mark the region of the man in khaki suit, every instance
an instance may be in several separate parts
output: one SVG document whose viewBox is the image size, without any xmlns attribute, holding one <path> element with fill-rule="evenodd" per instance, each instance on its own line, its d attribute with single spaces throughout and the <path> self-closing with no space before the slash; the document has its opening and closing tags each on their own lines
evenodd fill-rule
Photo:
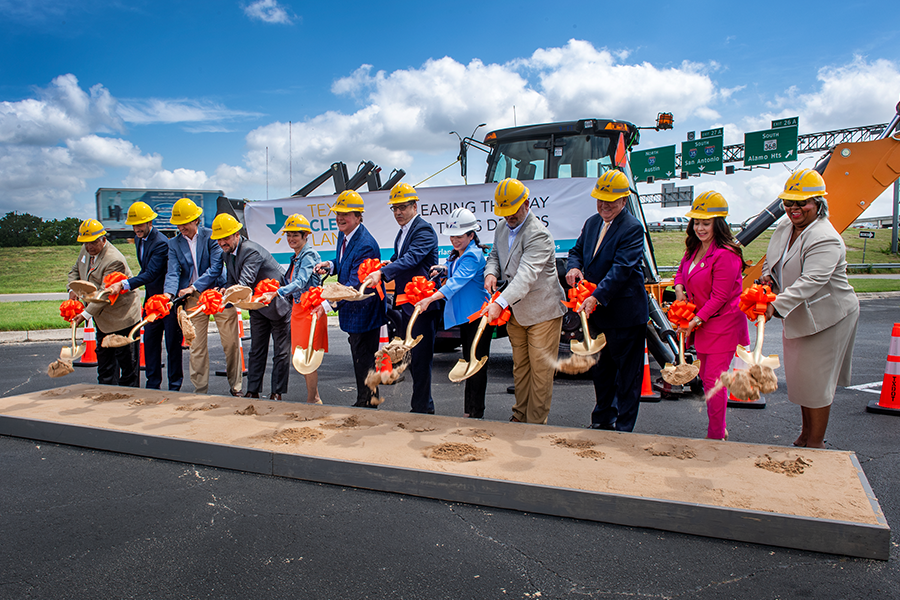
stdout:
<svg viewBox="0 0 900 600">
<path fill-rule="evenodd" d="M 552 396 L 554 364 L 558 357 L 559 340 L 565 308 L 561 303 L 566 297 L 559 283 L 555 262 L 555 244 L 552 236 L 537 216 L 530 212 L 528 199 L 529 189 L 516 179 L 506 179 L 496 187 L 494 213 L 505 218 L 505 225 L 498 226 L 485 269 L 485 287 L 491 295 L 496 291 L 498 280 L 507 280 L 507 286 L 496 301 L 489 306 L 488 315 L 491 320 L 496 319 L 507 305 L 512 313 L 507 329 L 513 353 L 515 393 L 516 401 L 510 421 L 543 424 L 547 422 Z"/>
<path fill-rule="evenodd" d="M 134 291 L 126 291 L 118 296 L 113 304 L 91 303 L 76 319 L 77 324 L 93 317 L 96 327 L 96 350 L 98 362 L 98 384 L 139 387 L 139 344 L 135 343 L 116 348 L 104 348 L 101 343 L 107 335 L 116 334 L 126 336 L 141 319 L 141 301 Z M 103 278 L 110 273 L 119 272 L 130 278 L 132 274 L 122 253 L 107 241 L 105 228 L 97 220 L 89 219 L 81 223 L 77 241 L 84 243 L 77 260 L 68 275 L 69 283 L 76 280 L 88 281 L 103 289 Z M 77 297 L 70 291 L 70 300 Z"/>
</svg>

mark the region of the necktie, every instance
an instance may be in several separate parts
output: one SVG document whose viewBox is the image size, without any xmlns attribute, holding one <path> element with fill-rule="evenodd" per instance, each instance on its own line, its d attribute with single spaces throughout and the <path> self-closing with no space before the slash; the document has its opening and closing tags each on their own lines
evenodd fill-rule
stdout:
<svg viewBox="0 0 900 600">
<path fill-rule="evenodd" d="M 345 237 L 342 244 L 340 260 L 343 260 L 344 256 L 347 246 L 347 238 Z"/>
<path fill-rule="evenodd" d="M 592 257 L 596 255 L 605 236 L 607 232 L 609 226 L 608 222 L 604 221 L 601 231 L 599 235 L 598 240 L 593 253 Z"/>
</svg>

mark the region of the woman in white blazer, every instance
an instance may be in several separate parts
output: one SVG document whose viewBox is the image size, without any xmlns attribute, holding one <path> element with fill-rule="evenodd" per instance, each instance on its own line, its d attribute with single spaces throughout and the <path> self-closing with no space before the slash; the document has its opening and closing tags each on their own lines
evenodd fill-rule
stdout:
<svg viewBox="0 0 900 600">
<path fill-rule="evenodd" d="M 767 308 L 766 319 L 776 316 L 783 319 L 783 353 L 789 400 L 801 406 L 802 428 L 794 446 L 822 448 L 836 386 L 850 384 L 851 360 L 859 314 L 859 303 L 846 275 L 846 250 L 842 238 L 829 221 L 824 180 L 817 171 L 804 169 L 792 174 L 779 198 L 783 199 L 788 220 L 779 224 L 771 237 L 763 270 L 762 282 L 772 285 L 778 296 Z"/>
</svg>

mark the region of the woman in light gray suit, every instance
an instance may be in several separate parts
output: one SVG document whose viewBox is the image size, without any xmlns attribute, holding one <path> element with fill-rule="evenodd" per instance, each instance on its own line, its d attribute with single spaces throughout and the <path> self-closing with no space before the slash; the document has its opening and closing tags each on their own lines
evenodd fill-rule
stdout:
<svg viewBox="0 0 900 600">
<path fill-rule="evenodd" d="M 772 285 L 778 296 L 767 308 L 766 319 L 776 316 L 783 319 L 783 353 L 789 400 L 802 408 L 802 430 L 794 446 L 822 448 L 836 386 L 850 384 L 851 360 L 859 314 L 859 302 L 846 276 L 846 249 L 841 237 L 828 220 L 825 183 L 820 174 L 809 168 L 792 173 L 779 197 L 783 200 L 788 220 L 779 224 L 771 237 L 763 270 L 762 282 Z"/>
</svg>

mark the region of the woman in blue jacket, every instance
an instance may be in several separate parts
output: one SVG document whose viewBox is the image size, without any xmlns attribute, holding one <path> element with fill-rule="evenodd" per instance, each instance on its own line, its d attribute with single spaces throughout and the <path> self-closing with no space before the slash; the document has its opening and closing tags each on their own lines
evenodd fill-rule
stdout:
<svg viewBox="0 0 900 600">
<path fill-rule="evenodd" d="M 470 323 L 468 317 L 480 309 L 489 298 L 484 286 L 485 254 L 488 248 L 481 244 L 476 232 L 482 229 L 474 214 L 465 208 L 458 208 L 452 212 L 442 233 L 449 236 L 453 247 L 445 267 L 434 267 L 432 275 L 443 269 L 447 270 L 447 279 L 438 292 L 418 303 L 417 307 L 424 311 L 430 303 L 443 298 L 447 299 L 443 317 L 445 329 L 460 325 L 464 359 L 469 361 L 471 349 L 478 326 L 478 321 Z M 487 369 L 483 368 L 466 380 L 464 408 L 465 417 L 482 419 L 484 415 L 487 380 Z M 489 356 L 490 343 L 495 327 L 487 326 L 476 348 L 476 359 Z"/>
</svg>

